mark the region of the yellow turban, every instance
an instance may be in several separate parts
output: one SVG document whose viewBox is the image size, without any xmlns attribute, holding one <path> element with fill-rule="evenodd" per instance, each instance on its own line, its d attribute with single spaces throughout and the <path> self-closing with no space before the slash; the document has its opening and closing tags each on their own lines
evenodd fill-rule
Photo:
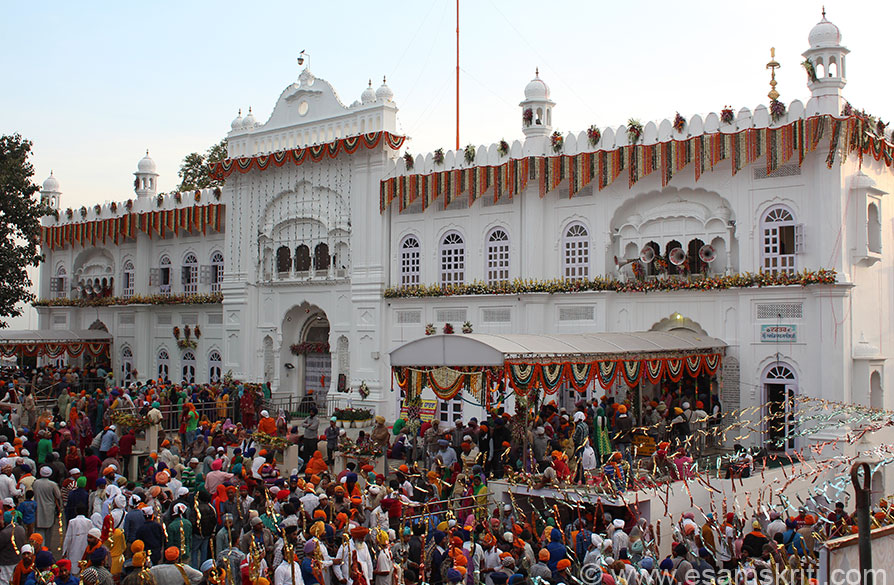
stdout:
<svg viewBox="0 0 894 585">
<path fill-rule="evenodd" d="M 311 526 L 309 531 L 311 535 L 318 538 L 325 533 L 325 524 L 321 521 L 317 521 Z"/>
</svg>

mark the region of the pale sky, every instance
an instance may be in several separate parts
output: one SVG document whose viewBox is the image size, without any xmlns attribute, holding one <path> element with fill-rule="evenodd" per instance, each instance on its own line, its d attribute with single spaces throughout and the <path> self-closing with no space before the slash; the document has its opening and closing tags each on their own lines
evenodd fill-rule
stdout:
<svg viewBox="0 0 894 585">
<path fill-rule="evenodd" d="M 386 75 L 399 109 L 400 129 L 412 138 L 407 148 L 415 154 L 454 146 L 455 76 L 455 1 L 397 0 L 385 3 L 349 1 L 310 3 L 269 1 L 255 5 L 234 2 L 74 3 L 6 2 L 0 23 L 4 44 L 0 64 L 5 84 L 0 92 L 0 134 L 19 133 L 34 142 L 35 181 L 40 184 L 53 170 L 62 187 L 62 209 L 133 197 L 133 171 L 147 148 L 159 167 L 161 191 L 175 189 L 180 160 L 189 152 L 202 151 L 225 136 L 238 109 L 251 107 L 259 121 L 265 122 L 278 96 L 301 72 L 295 57 L 307 49 L 313 74 L 331 82 L 345 104 L 357 100 L 371 77 L 375 88 Z M 644 122 L 721 110 L 725 105 L 753 108 L 767 102 L 769 47 L 776 46 L 778 90 L 783 101 L 809 98 L 802 62 L 809 31 L 820 19 L 822 2 L 754 0 L 746 3 L 646 0 L 627 2 L 496 0 L 460 0 L 461 146 L 521 138 L 519 102 L 536 66 L 551 89 L 554 128 L 578 132 L 593 124 L 617 127 L 633 116 Z M 827 18 L 838 25 L 849 50 L 845 96 L 856 106 L 891 122 L 894 81 L 887 58 L 894 1 L 826 1 Z"/>
</svg>

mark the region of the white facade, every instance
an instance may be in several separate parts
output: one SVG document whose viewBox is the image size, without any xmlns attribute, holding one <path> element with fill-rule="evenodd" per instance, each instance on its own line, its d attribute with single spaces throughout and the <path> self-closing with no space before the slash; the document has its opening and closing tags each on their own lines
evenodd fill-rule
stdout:
<svg viewBox="0 0 894 585">
<path fill-rule="evenodd" d="M 441 201 L 423 212 L 420 205 L 379 211 L 380 183 L 390 177 L 469 167 L 460 151 L 446 153 L 441 166 L 430 155 L 417 157 L 412 170 L 386 145 L 297 164 L 230 173 L 222 193 L 229 225 L 222 234 L 164 240 L 141 238 L 120 247 L 55 251 L 43 266 L 41 298 L 50 296 L 48 278 L 61 266 L 76 273 L 89 257 L 101 257 L 119 285 L 121 268 L 128 257 L 135 262 L 138 289 L 146 290 L 148 274 L 165 252 L 176 266 L 190 250 L 203 264 L 219 249 L 225 260 L 222 304 L 99 308 L 98 315 L 114 334 L 116 361 L 125 345 L 132 347 L 139 372 L 154 371 L 159 347 L 172 345 L 170 326 L 196 318 L 205 332 L 196 355 L 201 372 L 213 347 L 221 352 L 224 369 L 245 380 L 272 380 L 275 393 L 301 396 L 308 388 L 361 402 L 356 396 L 336 393 L 340 373 L 352 389 L 365 382 L 372 393 L 365 402 L 390 419 L 396 416 L 400 400 L 392 387 L 388 352 L 399 344 L 424 336 L 426 324 L 460 326 L 470 320 L 476 333 L 563 333 L 693 328 L 728 343 L 721 397 L 727 410 L 765 403 L 768 387 L 830 400 L 894 408 L 884 389 L 894 385 L 894 372 L 885 367 L 891 343 L 894 208 L 886 200 L 894 185 L 891 169 L 869 156 L 836 157 L 828 169 L 829 128 L 817 148 L 799 164 L 796 156 L 768 176 L 764 157 L 731 176 L 728 160 L 696 177 L 691 164 L 663 187 L 658 171 L 628 187 L 626 173 L 601 191 L 593 183 L 569 199 L 566 180 L 541 198 L 534 180 L 524 192 L 496 203 L 487 195 L 470 206 L 466 197 L 444 209 Z M 623 267 L 653 241 L 661 255 L 679 245 L 694 260 L 703 244 L 711 244 L 717 253 L 708 274 L 834 269 L 839 276 L 835 285 L 641 293 L 587 292 L 561 294 L 475 295 L 432 298 L 383 298 L 385 289 L 401 285 L 630 276 Z M 345 107 L 331 86 L 306 71 L 282 93 L 267 123 L 259 124 L 252 113 L 234 120 L 228 137 L 230 157 L 252 157 L 375 131 L 395 132 L 397 109 L 388 85 L 364 91 L 360 101 Z M 780 126 L 820 114 L 840 116 L 847 49 L 840 45 L 840 33 L 825 18 L 811 33 L 807 58 L 824 60 L 821 75 L 808 83 L 808 102 L 793 101 L 782 118 L 773 121 L 766 106 L 740 110 L 730 124 L 715 114 L 692 117 L 679 133 L 669 120 L 645 124 L 641 143 L 650 144 L 705 134 Z M 521 110 L 532 109 L 532 122 L 504 156 L 494 144 L 478 146 L 473 165 L 496 165 L 510 159 L 553 154 L 549 140 L 558 110 L 539 74 L 526 88 Z M 564 154 L 627 146 L 626 127 L 601 129 L 601 141 L 592 148 L 585 132 L 564 137 Z M 87 325 L 97 318 L 95 309 L 41 308 L 41 327 Z M 790 342 L 762 342 L 763 328 L 790 325 L 797 338 Z M 329 355 L 295 356 L 289 346 L 304 342 L 329 342 Z M 481 412 L 458 402 L 443 408 L 468 417 Z M 173 347 L 170 364 L 182 364 L 181 352 Z"/>
</svg>

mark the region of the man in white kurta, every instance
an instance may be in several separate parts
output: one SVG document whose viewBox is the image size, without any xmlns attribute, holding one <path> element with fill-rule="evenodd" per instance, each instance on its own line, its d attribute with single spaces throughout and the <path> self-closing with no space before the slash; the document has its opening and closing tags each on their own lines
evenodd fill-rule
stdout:
<svg viewBox="0 0 894 585">
<path fill-rule="evenodd" d="M 293 558 L 290 560 L 291 553 L 284 552 L 284 558 L 274 572 L 274 585 L 304 585 L 302 576 L 300 563 L 295 562 Z"/>
<path fill-rule="evenodd" d="M 342 563 L 332 566 L 339 579 L 346 581 L 346 585 L 373 585 L 373 562 L 370 550 L 364 540 L 369 532 L 368 528 L 357 527 L 350 529 L 351 539 L 338 549 L 337 557 Z M 358 583 L 355 577 L 357 569 L 359 569 L 366 583 Z M 354 567 L 355 556 L 358 567 Z"/>
<path fill-rule="evenodd" d="M 81 513 L 68 522 L 62 549 L 62 558 L 71 559 L 72 561 L 71 575 L 78 575 L 80 570 L 77 563 L 82 559 L 87 546 L 87 540 L 88 532 L 94 527 L 92 521 Z"/>
</svg>

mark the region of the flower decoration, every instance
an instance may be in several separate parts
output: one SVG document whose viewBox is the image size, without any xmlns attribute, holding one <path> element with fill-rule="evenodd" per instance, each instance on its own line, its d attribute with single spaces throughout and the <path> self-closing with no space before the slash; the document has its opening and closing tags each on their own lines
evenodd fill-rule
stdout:
<svg viewBox="0 0 894 585">
<path fill-rule="evenodd" d="M 786 108 L 783 102 L 782 102 L 774 98 L 770 103 L 770 112 L 773 123 L 784 117 L 786 113 Z"/>
<path fill-rule="evenodd" d="M 64 306 L 75 307 L 90 307 L 136 305 L 171 305 L 218 304 L 222 302 L 223 297 L 221 293 L 212 293 L 210 294 L 171 295 L 152 295 L 146 296 L 136 295 L 129 297 L 58 298 L 37 300 L 32 303 L 33 306 L 41 306 L 60 307 Z"/>
<path fill-rule="evenodd" d="M 808 58 L 801 63 L 805 70 L 807 74 L 809 82 L 816 82 L 818 78 L 815 67 L 811 60 Z"/>
<path fill-rule="evenodd" d="M 733 123 L 734 119 L 734 112 L 731 106 L 726 105 L 721 111 L 720 119 L 722 123 L 728 125 Z"/>
<path fill-rule="evenodd" d="M 67 218 L 70 219 L 73 217 L 73 212 L 72 208 L 67 208 L 65 213 Z"/>
<path fill-rule="evenodd" d="M 156 198 L 156 203 L 158 208 L 162 207 L 164 200 L 163 194 L 158 194 Z"/>
<path fill-rule="evenodd" d="M 464 150 L 464 159 L 467 164 L 473 164 L 475 159 L 476 151 L 476 147 L 472 144 L 468 144 Z"/>
<path fill-rule="evenodd" d="M 627 136 L 630 144 L 635 144 L 641 139 L 643 131 L 643 127 L 640 121 L 633 118 L 629 118 L 627 125 Z"/>
<path fill-rule="evenodd" d="M 59 211 L 55 209 L 54 209 L 50 211 L 50 215 L 54 217 L 55 221 L 58 222 L 59 220 L 60 214 L 59 216 Z"/>
<path fill-rule="evenodd" d="M 110 418 L 111 422 L 118 426 L 120 428 L 130 428 L 136 430 L 141 430 L 146 428 L 150 425 L 149 418 L 126 412 L 123 410 L 116 409 L 111 411 Z"/>
<path fill-rule="evenodd" d="M 587 135 L 590 146 L 595 148 L 599 142 L 601 138 L 601 132 L 599 128 L 595 125 L 591 125 L 587 130 Z"/>
<path fill-rule="evenodd" d="M 453 326 L 449 323 L 445 323 L 443 327 L 443 333 L 446 334 L 453 334 L 454 330 Z"/>
<path fill-rule="evenodd" d="M 275 451 L 284 451 L 292 444 L 286 437 L 272 436 L 262 432 L 256 432 L 251 435 L 251 439 L 256 443 L 267 449 Z"/>
<path fill-rule="evenodd" d="M 409 152 L 405 152 L 403 156 L 403 161 L 404 159 L 406 170 L 412 170 L 414 166 L 414 158 Z"/>
<path fill-rule="evenodd" d="M 185 325 L 183 330 L 184 336 L 186 339 L 190 339 L 192 336 L 192 331 L 191 327 L 187 324 L 188 325 Z"/>
<path fill-rule="evenodd" d="M 559 279 L 543 280 L 518 279 L 514 281 L 489 284 L 477 281 L 461 285 L 442 286 L 438 285 L 420 285 L 385 289 L 384 298 L 415 298 L 472 295 L 514 295 L 536 293 L 546 293 L 553 294 L 588 291 L 639 292 L 653 292 L 683 290 L 722 290 L 753 287 L 830 285 L 837 281 L 837 271 L 826 269 L 814 271 L 805 270 L 798 273 L 746 273 L 727 275 L 717 275 L 696 280 L 681 279 L 677 280 L 660 279 L 643 281 L 622 281 L 614 278 L 600 277 L 589 280 L 565 280 Z M 668 265 L 666 259 L 656 257 L 655 262 L 656 267 Z"/>
<path fill-rule="evenodd" d="M 682 133 L 685 128 L 686 123 L 686 119 L 678 112 L 676 112 L 673 123 L 673 127 L 676 132 Z"/>
<path fill-rule="evenodd" d="M 101 205 L 97 204 L 93 206 L 94 213 L 98 216 L 100 216 L 102 211 L 102 209 Z"/>
<path fill-rule="evenodd" d="M 531 126 L 533 121 L 533 110 L 530 108 L 526 108 L 523 112 L 522 116 L 524 125 L 527 127 Z"/>
<path fill-rule="evenodd" d="M 551 146 L 554 152 L 559 153 L 563 151 L 564 145 L 564 139 L 562 135 L 558 131 L 554 131 L 550 137 Z"/>
<path fill-rule="evenodd" d="M 370 393 L 368 386 L 363 380 L 358 388 L 358 392 L 361 398 L 361 399 L 365 399 L 369 397 Z"/>
<path fill-rule="evenodd" d="M 113 213 L 117 213 L 117 204 L 116 202 L 112 202 L 110 205 L 110 211 Z"/>
<path fill-rule="evenodd" d="M 222 191 L 219 187 L 215 187 L 213 191 L 213 195 L 215 199 L 219 201 L 222 195 Z"/>
<path fill-rule="evenodd" d="M 177 345 L 179 349 L 197 349 L 198 344 L 195 340 L 189 339 L 181 339 L 177 341 Z"/>
<path fill-rule="evenodd" d="M 877 136 L 884 139 L 887 126 L 888 125 L 880 120 L 876 121 L 876 128 L 875 128 Z"/>
<path fill-rule="evenodd" d="M 173 330 L 173 334 L 174 338 L 179 340 L 180 339 L 181 331 L 179 327 L 174 325 Z"/>
<path fill-rule="evenodd" d="M 197 203 L 201 201 L 201 190 L 199 190 L 197 189 L 194 194 L 194 198 Z"/>
<path fill-rule="evenodd" d="M 198 324 L 196 324 L 193 331 L 194 335 L 196 339 L 200 339 L 202 334 L 200 328 Z"/>
<path fill-rule="evenodd" d="M 436 332 L 436 327 L 432 324 L 434 323 L 428 323 L 425 328 L 425 335 L 427 336 L 434 335 Z"/>
<path fill-rule="evenodd" d="M 497 150 L 499 155 L 502 157 L 507 155 L 509 151 L 509 145 L 507 141 L 503 139 L 501 139 L 498 144 Z"/>
<path fill-rule="evenodd" d="M 305 355 L 311 353 L 321 353 L 325 354 L 330 352 L 330 346 L 328 342 L 303 342 L 290 345 L 290 350 L 293 355 Z"/>
<path fill-rule="evenodd" d="M 656 256 L 653 261 L 654 266 L 658 272 L 663 274 L 668 271 L 669 263 L 664 257 L 660 256 Z"/>
<path fill-rule="evenodd" d="M 84 218 L 85 218 L 87 214 L 87 210 L 86 207 L 82 206 L 79 211 L 81 217 Z"/>
<path fill-rule="evenodd" d="M 443 148 L 439 148 L 434 151 L 433 156 L 433 161 L 438 165 L 442 165 L 444 162 L 444 152 Z"/>
<path fill-rule="evenodd" d="M 368 409 L 350 408 L 335 408 L 332 415 L 338 420 L 346 421 L 367 420 L 373 418 L 372 411 Z M 366 383 L 364 381 L 361 386 Z"/>
<path fill-rule="evenodd" d="M 176 202 L 178 204 L 182 202 L 182 195 L 179 191 L 174 193 L 174 198 Z"/>
<path fill-rule="evenodd" d="M 128 199 L 125 203 L 125 207 L 128 212 L 132 210 L 133 206 L 133 201 L 132 199 Z"/>
<path fill-rule="evenodd" d="M 473 331 L 473 326 L 471 322 L 469 321 L 465 321 L 462 326 L 462 333 L 467 334 L 471 334 Z"/>
<path fill-rule="evenodd" d="M 855 114 L 856 112 L 852 105 L 848 102 L 845 102 L 845 103 L 842 109 L 842 115 L 847 116 L 851 116 Z"/>
</svg>

